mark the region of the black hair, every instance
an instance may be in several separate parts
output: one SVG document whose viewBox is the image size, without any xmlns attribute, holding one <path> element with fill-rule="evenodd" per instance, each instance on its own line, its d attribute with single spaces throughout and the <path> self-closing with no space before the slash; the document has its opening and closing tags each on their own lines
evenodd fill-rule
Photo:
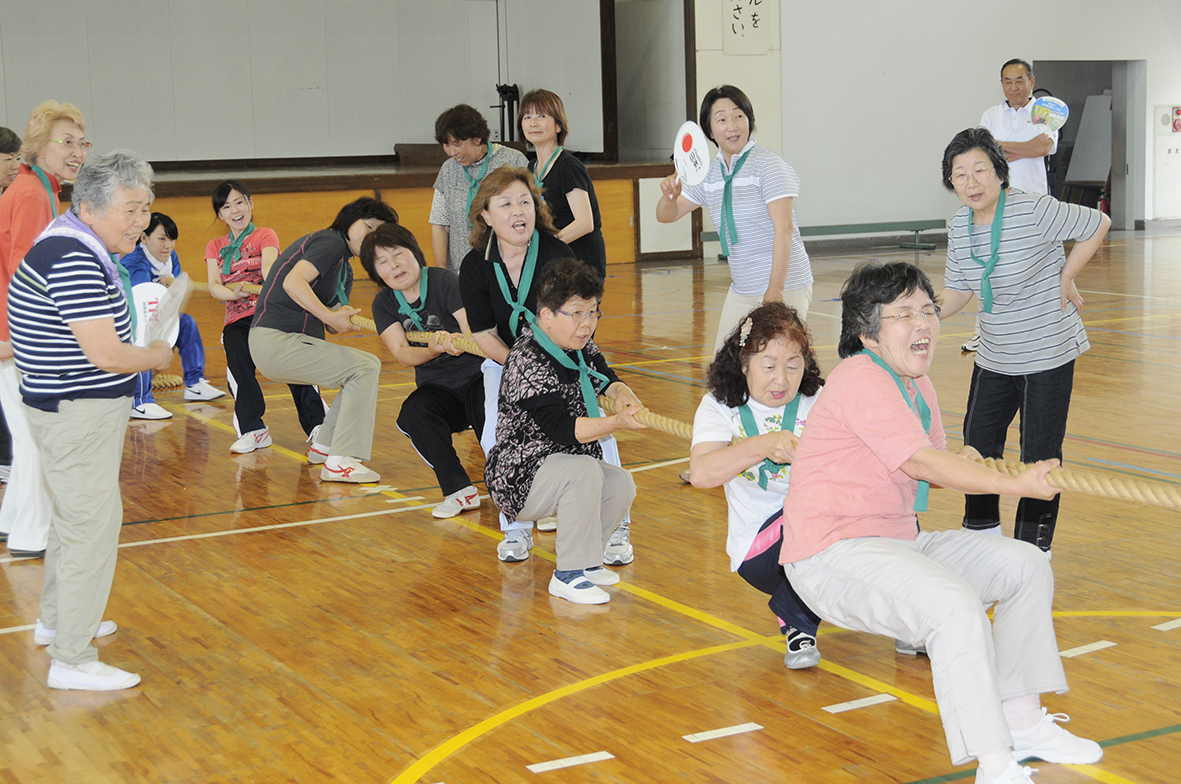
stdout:
<svg viewBox="0 0 1181 784">
<path fill-rule="evenodd" d="M 543 306 L 554 312 L 573 297 L 601 302 L 604 289 L 603 284 L 595 270 L 584 262 L 575 258 L 562 258 L 546 264 L 541 273 L 537 286 L 537 302 L 539 311 Z"/>
<path fill-rule="evenodd" d="M 743 91 L 733 85 L 723 85 L 714 88 L 707 92 L 702 102 L 699 117 L 699 123 L 706 137 L 712 142 L 717 143 L 712 134 L 710 120 L 713 104 L 724 98 L 730 99 L 745 115 L 748 121 L 750 134 L 755 131 L 755 115 L 750 100 Z"/>
<path fill-rule="evenodd" d="M 22 143 L 21 137 L 7 127 L 0 127 L 0 154 L 15 154 L 19 153 Z"/>
<path fill-rule="evenodd" d="M 1003 64 L 1001 70 L 1001 77 L 1003 80 L 1003 73 L 1006 68 L 1015 65 L 1021 65 L 1025 70 L 1028 77 L 1032 79 L 1034 75 L 1032 67 L 1027 61 L 1019 58 L 1013 58 Z"/>
<path fill-rule="evenodd" d="M 734 408 L 744 405 L 749 398 L 746 371 L 753 356 L 765 350 L 770 341 L 781 338 L 799 346 L 805 365 L 804 374 L 798 391 L 808 396 L 814 395 L 824 383 L 807 328 L 795 309 L 781 302 L 771 302 L 755 308 L 735 327 L 716 354 L 707 371 L 706 388 L 723 405 Z M 751 325 L 744 341 L 741 333 L 748 320 Z"/>
<path fill-rule="evenodd" d="M 245 185 L 240 180 L 227 180 L 218 185 L 213 192 L 212 197 L 212 202 L 213 210 L 216 216 L 220 217 L 220 211 L 224 206 L 228 200 L 231 192 L 236 191 L 248 200 L 251 200 L 251 194 Z"/>
<path fill-rule="evenodd" d="M 935 293 L 930 280 L 920 268 L 908 262 L 893 262 L 885 264 L 873 261 L 858 265 L 842 288 L 841 295 L 842 312 L 841 319 L 841 333 L 838 345 L 838 353 L 841 358 L 846 358 L 860 352 L 864 347 L 862 336 L 877 340 L 881 329 L 881 307 L 921 289 L 934 301 Z"/>
<path fill-rule="evenodd" d="M 444 111 L 437 119 L 435 125 L 435 137 L 437 142 L 442 145 L 452 141 L 459 142 L 469 139 L 478 139 L 481 145 L 486 144 L 490 136 L 490 130 L 486 120 L 478 110 L 468 104 L 461 104 Z"/>
<path fill-rule="evenodd" d="M 381 288 L 389 288 L 388 284 L 380 277 L 375 268 L 376 260 L 375 256 L 377 248 L 391 249 L 402 247 L 411 252 L 422 269 L 426 266 L 425 257 L 414 234 L 407 228 L 395 222 L 387 222 L 382 224 L 373 232 L 366 236 L 361 245 L 359 256 L 362 265 L 371 280 Z M 425 268 L 421 274 L 426 274 Z"/>
<path fill-rule="evenodd" d="M 154 233 L 157 227 L 163 226 L 166 236 L 174 241 L 178 239 L 179 233 L 177 225 L 171 217 L 163 213 L 157 212 L 153 212 L 150 217 L 150 221 L 147 227 L 144 231 L 144 236 L 149 236 Z"/>
<path fill-rule="evenodd" d="M 389 205 L 378 199 L 370 197 L 361 197 L 346 205 L 342 208 L 329 228 L 336 231 L 347 240 L 349 228 L 358 220 L 376 219 L 385 222 L 398 223 L 398 215 Z"/>
<path fill-rule="evenodd" d="M 1007 189 L 1010 184 L 1010 173 L 1008 161 L 1000 145 L 986 128 L 967 128 L 956 135 L 944 150 L 942 164 L 943 184 L 946 189 L 954 192 L 955 188 L 951 180 L 953 159 L 978 148 L 988 156 L 996 174 L 1001 181 L 1002 188 Z"/>
</svg>

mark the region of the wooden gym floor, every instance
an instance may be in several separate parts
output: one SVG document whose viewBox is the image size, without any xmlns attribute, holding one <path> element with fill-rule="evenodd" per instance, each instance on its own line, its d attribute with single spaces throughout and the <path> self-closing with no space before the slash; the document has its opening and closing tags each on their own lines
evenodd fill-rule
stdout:
<svg viewBox="0 0 1181 784">
<path fill-rule="evenodd" d="M 433 475 L 393 424 L 414 375 L 396 364 L 372 334 L 341 338 L 384 359 L 374 460 L 384 482 L 373 488 L 321 483 L 304 461 L 305 445 L 284 386 L 265 384 L 273 448 L 233 458 L 232 402 L 185 403 L 179 390 L 157 394 L 173 420 L 130 424 L 122 475 L 126 517 L 118 572 L 107 614 L 121 629 L 98 643 L 104 661 L 143 674 L 134 690 L 106 694 L 52 691 L 44 684 L 49 657 L 31 641 L 44 565 L 0 555 L 0 775 L 6 782 L 633 782 L 942 782 L 972 779 L 972 768 L 950 766 L 925 659 L 896 655 L 890 640 L 822 626 L 820 668 L 792 673 L 782 665 L 782 644 L 764 598 L 727 569 L 725 497 L 679 484 L 689 444 L 659 433 L 623 434 L 620 449 L 638 484 L 632 539 L 637 554 L 608 606 L 582 607 L 548 596 L 554 535 L 538 534 L 532 559 L 515 565 L 496 560 L 497 524 L 493 505 L 441 522 L 429 514 L 440 495 Z M 1042 783 L 1172 784 L 1181 774 L 1181 537 L 1177 512 L 1101 498 L 1065 495 L 1054 551 L 1060 649 L 1095 648 L 1066 660 L 1072 692 L 1044 699 L 1050 710 L 1072 714 L 1071 730 L 1105 743 L 1106 759 L 1094 766 L 1038 765 Z M 1081 277 L 1092 350 L 1079 360 L 1066 451 L 1069 466 L 1175 483 L 1181 476 L 1177 409 L 1181 384 L 1181 231 L 1113 235 Z M 598 339 L 615 367 L 653 411 L 691 422 L 728 274 L 713 262 L 612 267 Z M 957 348 L 973 329 L 971 313 L 944 323 L 933 374 L 950 440 L 957 445 L 972 361 Z M 839 286 L 863 254 L 813 258 L 817 278 L 811 324 L 824 371 L 835 366 Z M 206 343 L 210 381 L 225 389 L 220 304 L 198 298 L 192 305 Z M 963 500 L 940 490 L 921 522 L 928 530 L 957 526 Z M 875 258 L 915 260 L 941 283 L 943 254 L 883 251 Z M 460 452 L 474 479 L 482 476 L 483 456 L 470 432 L 457 436 Z M 581 757 L 583 764 L 540 773 L 526 766 Z M 375 289 L 365 281 L 354 299 L 365 308 Z M 730 728 L 722 737 L 685 738 Z"/>
</svg>

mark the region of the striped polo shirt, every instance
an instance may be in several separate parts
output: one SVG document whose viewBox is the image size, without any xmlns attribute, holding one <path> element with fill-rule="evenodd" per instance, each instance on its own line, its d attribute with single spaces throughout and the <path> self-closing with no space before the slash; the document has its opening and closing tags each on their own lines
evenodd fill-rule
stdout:
<svg viewBox="0 0 1181 784">
<path fill-rule="evenodd" d="M 47 411 L 57 411 L 60 400 L 83 398 L 114 398 L 133 395 L 135 375 L 105 372 L 88 361 L 70 327 L 71 322 L 112 318 L 120 341 L 131 343 L 130 313 L 118 283 L 107 276 L 100 262 L 84 244 L 72 238 L 50 237 L 37 242 L 27 254 L 13 277 L 9 292 L 9 324 L 17 367 L 21 372 L 21 391 L 24 402 L 31 407 Z"/>
<path fill-rule="evenodd" d="M 1079 311 L 1071 302 L 1062 310 L 1060 296 L 1061 272 L 1066 262 L 1063 240 L 1085 240 L 1094 236 L 1101 226 L 1101 212 L 1080 205 L 1063 203 L 1051 197 L 1010 189 L 1004 209 L 997 264 L 990 277 L 994 303 L 992 313 L 979 312 L 980 347 L 975 358 L 978 367 L 1005 375 L 1027 375 L 1057 368 L 1075 359 L 1090 347 Z M 985 263 L 990 257 L 991 224 L 973 225 L 970 221 L 971 209 L 965 206 L 949 222 L 945 284 L 948 289 L 979 294 L 983 267 L 971 259 L 969 249 Z"/>
<path fill-rule="evenodd" d="M 772 253 L 775 231 L 767 207 L 770 202 L 785 198 L 799 198 L 800 183 L 797 175 L 789 165 L 773 152 L 758 146 L 752 137 L 741 152 L 732 159 L 735 164 L 746 150 L 752 151 L 733 180 L 733 212 L 739 242 L 730 244 L 728 259 L 733 292 L 745 296 L 757 296 L 766 293 L 772 267 Z M 705 180 L 698 186 L 684 185 L 681 194 L 696 204 L 706 205 L 715 226 L 720 228 L 724 182 L 722 170 L 725 166 L 724 155 L 719 151 L 716 159 L 719 165 L 710 167 Z M 791 261 L 783 290 L 804 288 L 813 282 L 810 262 L 801 237 L 793 205 L 792 220 Z"/>
</svg>

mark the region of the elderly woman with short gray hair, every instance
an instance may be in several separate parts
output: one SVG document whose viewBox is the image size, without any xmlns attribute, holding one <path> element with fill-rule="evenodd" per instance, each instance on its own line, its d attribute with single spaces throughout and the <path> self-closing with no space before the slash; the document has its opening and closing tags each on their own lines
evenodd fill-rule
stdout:
<svg viewBox="0 0 1181 784">
<path fill-rule="evenodd" d="M 141 348 L 132 343 L 134 316 L 128 305 L 129 282 L 114 259 L 133 250 L 150 217 L 152 168 L 129 152 L 115 152 L 88 160 L 76 177 L 70 210 L 53 221 L 27 253 L 13 277 L 9 292 L 10 332 L 21 379 L 20 390 L 39 448 L 52 501 L 51 525 L 46 554 L 40 617 L 35 630 L 35 642 L 47 646 L 52 660 L 47 681 L 50 688 L 107 691 L 135 686 L 141 677 L 100 662 L 91 638 L 114 633 L 115 623 L 102 620 L 114 576 L 122 514 L 119 471 L 137 371 L 165 368 L 171 361 L 171 347 L 161 340 Z"/>
</svg>

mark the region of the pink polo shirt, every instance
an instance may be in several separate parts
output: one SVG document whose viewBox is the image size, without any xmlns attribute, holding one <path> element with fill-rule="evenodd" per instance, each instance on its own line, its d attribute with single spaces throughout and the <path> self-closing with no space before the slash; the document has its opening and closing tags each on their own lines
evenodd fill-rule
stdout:
<svg viewBox="0 0 1181 784">
<path fill-rule="evenodd" d="M 828 377 L 823 391 L 810 413 L 793 461 L 791 483 L 784 504 L 784 528 L 780 562 L 785 564 L 801 560 L 822 551 L 841 539 L 873 536 L 912 540 L 917 536 L 914 505 L 918 482 L 900 470 L 900 466 L 923 447 L 947 450 L 935 390 L 926 375 L 914 380 L 931 410 L 931 433 L 928 437 L 917 415 L 911 410 L 889 373 L 862 354 L 845 359 Z M 913 385 L 908 382 L 908 392 L 913 402 Z"/>
</svg>

